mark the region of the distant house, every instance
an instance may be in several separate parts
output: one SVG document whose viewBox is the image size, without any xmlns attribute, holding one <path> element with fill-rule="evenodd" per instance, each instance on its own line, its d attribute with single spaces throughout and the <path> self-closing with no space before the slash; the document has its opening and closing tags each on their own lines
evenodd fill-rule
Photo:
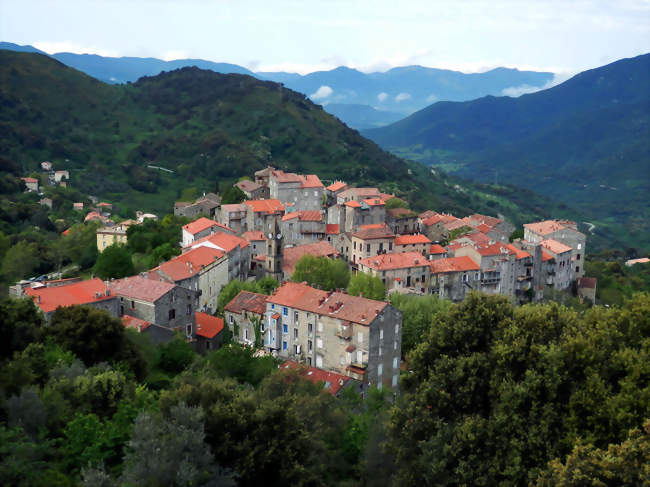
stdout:
<svg viewBox="0 0 650 487">
<path fill-rule="evenodd" d="M 320 210 L 323 206 L 323 199 L 325 194 L 325 190 L 324 186 L 317 175 L 313 174 L 305 175 L 301 175 L 293 173 L 286 173 L 280 170 L 275 170 L 271 172 L 269 179 L 269 192 L 270 198 L 280 200 L 284 205 L 292 204 L 294 210 L 299 211 Z"/>
<path fill-rule="evenodd" d="M 25 184 L 26 188 L 28 192 L 32 192 L 32 191 L 36 192 L 38 191 L 39 181 L 38 179 L 30 177 L 22 177 L 21 179 Z"/>
<path fill-rule="evenodd" d="M 395 252 L 417 252 L 426 257 L 426 255 L 431 246 L 431 242 L 425 235 L 419 234 L 414 234 L 408 235 L 395 236 L 394 245 Z"/>
<path fill-rule="evenodd" d="M 438 244 L 433 244 L 429 247 L 427 256 L 429 260 L 435 260 L 448 257 L 448 250 Z"/>
<path fill-rule="evenodd" d="M 453 301 L 459 301 L 463 300 L 468 292 L 475 289 L 480 285 L 480 266 L 468 256 L 456 257 L 437 259 L 430 262 L 430 287 L 431 293 L 441 298 L 449 299 Z"/>
<path fill-rule="evenodd" d="M 202 312 L 197 312 L 195 317 L 196 319 L 196 351 L 202 353 L 220 348 L 223 338 L 224 322 L 223 318 L 216 317 Z"/>
<path fill-rule="evenodd" d="M 246 231 L 246 226 L 247 206 L 243 204 L 225 204 L 220 207 L 218 220 L 221 224 L 233 229 L 238 235 Z"/>
<path fill-rule="evenodd" d="M 137 223 L 142 223 L 146 220 L 149 219 L 155 221 L 159 220 L 158 219 L 157 215 L 149 213 L 145 213 L 141 211 L 137 210 L 139 211 L 136 211 L 136 217 Z"/>
<path fill-rule="evenodd" d="M 552 262 L 547 272 L 547 279 L 546 284 L 560 290 L 567 289 L 575 278 L 574 269 L 572 265 L 572 248 L 562 243 L 552 239 L 548 239 L 540 242 L 544 252 L 551 256 Z"/>
<path fill-rule="evenodd" d="M 183 253 L 201 247 L 207 247 L 219 250 L 225 253 L 228 259 L 228 281 L 233 280 L 246 280 L 249 272 L 251 255 L 249 242 L 243 238 L 223 232 L 218 232 L 202 238 L 194 242 L 188 247 L 183 249 Z"/>
<path fill-rule="evenodd" d="M 91 211 L 86 215 L 84 219 L 84 223 L 86 223 L 92 221 L 98 221 L 102 223 L 107 226 L 111 226 L 114 225 L 114 221 L 110 219 L 99 213 L 95 211 Z"/>
<path fill-rule="evenodd" d="M 361 259 L 358 263 L 359 271 L 372 275 L 382 280 L 388 293 L 393 291 L 402 292 L 410 291 L 423 294 L 427 293 L 429 277 L 429 261 L 420 253 L 416 251 L 396 253 L 387 253 Z"/>
<path fill-rule="evenodd" d="M 106 311 L 113 316 L 117 318 L 119 307 L 118 298 L 102 280 L 97 278 L 86 281 L 74 282 L 59 286 L 32 288 L 26 288 L 24 291 L 26 295 L 31 297 L 39 308 L 45 315 L 46 323 L 50 321 L 52 315 L 57 308 L 78 305 L 85 305 Z"/>
<path fill-rule="evenodd" d="M 268 198 L 269 196 L 269 190 L 267 186 L 248 180 L 243 180 L 238 182 L 235 186 L 239 188 L 246 196 L 247 198 L 252 200 Z"/>
<path fill-rule="evenodd" d="M 45 162 L 41 162 L 41 167 L 43 171 L 47 171 L 47 172 L 51 171 L 53 167 L 51 162 L 47 161 L 43 161 Z"/>
<path fill-rule="evenodd" d="M 116 243 L 126 245 L 128 240 L 126 228 L 120 225 L 116 226 L 110 227 L 102 227 L 96 230 L 97 248 L 100 253 L 107 247 Z"/>
<path fill-rule="evenodd" d="M 384 223 L 380 224 L 366 225 L 360 227 L 356 232 L 351 233 L 350 244 L 351 242 L 350 255 L 350 263 L 354 269 L 360 260 L 387 252 L 393 252 L 393 248 L 395 236 L 390 228 Z"/>
<path fill-rule="evenodd" d="M 219 196 L 213 193 L 208 193 L 194 202 L 175 202 L 174 207 L 174 215 L 176 216 L 195 217 L 201 215 L 211 218 L 215 217 L 217 208 L 219 207 L 221 200 Z"/>
<path fill-rule="evenodd" d="M 82 211 L 84 208 L 84 203 L 82 202 L 77 202 L 73 203 L 73 209 L 76 211 Z"/>
<path fill-rule="evenodd" d="M 340 193 L 348 188 L 348 186 L 345 182 L 337 181 L 330 185 L 325 188 L 327 200 L 327 206 L 331 206 L 337 203 L 337 198 Z"/>
<path fill-rule="evenodd" d="M 213 220 L 203 217 L 202 217 L 192 222 L 187 224 L 182 227 L 182 246 L 186 247 L 190 245 L 194 242 L 202 238 L 218 232 L 224 232 L 233 235 L 236 233 L 232 229 Z"/>
<path fill-rule="evenodd" d="M 325 238 L 326 232 L 326 223 L 322 211 L 318 210 L 316 211 L 298 211 L 285 214 L 281 219 L 280 228 L 284 240 L 284 245 L 291 245 L 301 243 L 305 241 L 319 241 Z"/>
<path fill-rule="evenodd" d="M 52 209 L 52 205 L 53 205 L 52 199 L 48 198 L 44 198 L 39 201 L 39 202 L 41 205 L 46 206 L 50 209 Z"/>
<path fill-rule="evenodd" d="M 419 231 L 418 215 L 410 209 L 404 208 L 392 208 L 386 210 L 386 222 L 387 224 L 395 234 L 409 234 L 418 233 Z"/>
<path fill-rule="evenodd" d="M 269 230 L 273 228 L 274 224 L 279 221 L 285 213 L 285 208 L 281 201 L 277 199 L 269 199 L 265 200 L 250 200 L 243 202 L 247 209 L 246 216 L 246 224 L 245 226 L 247 231 L 262 231 L 266 234 Z"/>
<path fill-rule="evenodd" d="M 546 220 L 546 221 L 524 224 L 524 239 L 531 242 L 538 243 L 547 240 L 553 240 L 561 243 L 571 248 L 571 261 L 572 271 L 575 278 L 579 278 L 584 276 L 584 256 L 586 252 L 586 235 L 578 230 L 576 222 L 565 220 Z"/>
<path fill-rule="evenodd" d="M 233 338 L 240 343 L 251 346 L 255 344 L 256 336 L 256 328 L 259 328 L 260 336 L 265 330 L 264 316 L 266 309 L 266 295 L 247 291 L 239 291 L 241 292 L 224 307 L 224 314 L 226 323 L 233 334 Z"/>
<path fill-rule="evenodd" d="M 101 202 L 97 204 L 97 208 L 101 209 L 99 210 L 108 212 L 112 211 L 113 205 L 110 203 L 105 202 Z"/>
<path fill-rule="evenodd" d="M 596 298 L 597 279 L 590 277 L 582 277 L 577 280 L 577 286 L 578 298 L 585 300 L 589 300 L 593 304 L 595 304 Z"/>
</svg>

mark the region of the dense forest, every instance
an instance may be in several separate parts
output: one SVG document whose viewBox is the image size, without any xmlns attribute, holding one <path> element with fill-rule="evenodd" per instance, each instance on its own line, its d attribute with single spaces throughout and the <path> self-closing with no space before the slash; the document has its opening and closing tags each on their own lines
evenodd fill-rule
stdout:
<svg viewBox="0 0 650 487">
<path fill-rule="evenodd" d="M 401 394 L 370 389 L 364 401 L 352 392 L 337 398 L 291 371 L 279 369 L 273 357 L 254 357 L 253 350 L 230 343 L 201 357 L 181 338 L 159 347 L 101 311 L 83 307 L 59 308 L 47 329 L 31 300 L 12 300 L 1 302 L 0 351 L 0 484 L 26 486 L 167 486 L 302 485 L 306 486 L 537 485 L 647 485 L 650 444 L 650 294 L 638 294 L 619 307 L 575 311 L 553 303 L 512 307 L 505 299 L 472 294 L 464 303 L 437 306 L 428 299 L 396 303 L 406 313 L 430 318 L 428 325 L 416 329 L 407 320 L 404 333 L 412 337 L 401 379 Z"/>
</svg>

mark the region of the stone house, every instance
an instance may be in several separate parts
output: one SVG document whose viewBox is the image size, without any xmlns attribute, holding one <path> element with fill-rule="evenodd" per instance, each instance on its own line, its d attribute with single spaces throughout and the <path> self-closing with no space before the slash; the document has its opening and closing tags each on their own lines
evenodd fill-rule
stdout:
<svg viewBox="0 0 650 487">
<path fill-rule="evenodd" d="M 128 241 L 127 232 L 127 228 L 120 225 L 110 227 L 104 227 L 98 228 L 96 232 L 97 248 L 100 253 L 107 247 L 110 245 L 116 244 L 126 245 Z"/>
<path fill-rule="evenodd" d="M 218 232 L 223 232 L 231 235 L 235 234 L 234 230 L 213 220 L 203 217 L 187 224 L 182 227 L 182 241 L 181 246 L 186 247 L 190 245 L 194 242 L 200 239 Z"/>
<path fill-rule="evenodd" d="M 479 214 L 473 214 L 466 219 L 470 226 L 485 234 L 493 240 L 502 242 L 503 243 L 508 243 L 510 235 L 515 231 L 515 226 L 508 222 L 495 217 L 487 216 Z"/>
<path fill-rule="evenodd" d="M 219 250 L 225 253 L 228 259 L 228 281 L 233 280 L 239 280 L 243 281 L 247 279 L 249 270 L 251 265 L 251 255 L 249 242 L 240 237 L 222 232 L 219 232 L 193 242 L 190 247 L 183 249 L 183 252 L 187 252 L 194 248 L 207 247 Z"/>
<path fill-rule="evenodd" d="M 365 187 L 363 188 L 348 188 L 341 191 L 337 194 L 337 203 L 342 205 L 349 201 L 357 201 L 359 202 L 366 199 L 375 198 L 386 200 L 392 197 L 392 195 L 388 195 L 383 193 L 376 188 Z"/>
<path fill-rule="evenodd" d="M 217 308 L 217 299 L 222 289 L 229 281 L 228 257 L 223 251 L 209 247 L 202 246 L 179 255 L 151 270 L 146 276 L 151 279 L 169 282 L 188 289 L 198 292 L 198 302 L 196 306 L 197 310 L 213 313 Z"/>
<path fill-rule="evenodd" d="M 340 233 L 340 229 L 339 225 L 333 224 L 326 224 L 326 238 L 327 242 L 333 245 L 336 239 L 336 238 Z"/>
<path fill-rule="evenodd" d="M 365 258 L 374 256 L 386 252 L 393 252 L 393 248 L 395 236 L 390 229 L 384 224 L 371 225 L 363 226 L 355 232 L 351 233 L 350 241 L 351 245 L 350 252 L 350 263 L 354 270 L 359 261 Z"/>
<path fill-rule="evenodd" d="M 82 305 L 88 306 L 105 311 L 114 317 L 119 316 L 119 306 L 117 294 L 113 293 L 107 284 L 98 278 L 84 281 L 72 281 L 63 285 L 45 286 L 34 288 L 30 287 L 24 288 L 24 294 L 32 298 L 37 306 L 43 313 L 48 325 L 55 310 L 59 307 Z"/>
<path fill-rule="evenodd" d="M 430 271 L 429 262 L 420 252 L 404 252 L 402 253 L 386 253 L 362 259 L 358 264 L 358 268 L 360 272 L 366 273 L 381 279 L 386 288 L 387 293 L 396 292 L 410 292 L 423 294 L 427 293 Z"/>
<path fill-rule="evenodd" d="M 247 209 L 246 218 L 246 223 L 245 227 L 247 231 L 261 231 L 267 234 L 269 230 L 273 228 L 276 222 L 279 224 L 280 220 L 285 213 L 285 206 L 277 199 L 269 199 L 265 200 L 250 200 L 243 202 Z"/>
<path fill-rule="evenodd" d="M 344 227 L 345 231 L 351 232 L 364 225 L 385 224 L 386 216 L 385 204 L 383 200 L 378 198 L 367 199 L 360 202 L 355 200 L 349 201 L 343 204 L 345 211 Z"/>
<path fill-rule="evenodd" d="M 198 303 L 198 291 L 181 287 L 169 282 L 146 278 L 140 275 L 134 276 L 112 281 L 109 284 L 111 292 L 119 296 L 119 316 L 128 315 L 154 324 L 167 331 L 167 338 L 172 338 L 174 331 L 179 331 L 190 339 L 194 339 L 196 331 L 195 322 L 195 314 Z"/>
<path fill-rule="evenodd" d="M 409 209 L 405 208 L 392 208 L 386 210 L 386 222 L 387 224 L 395 234 L 412 234 L 419 232 L 418 214 Z"/>
<path fill-rule="evenodd" d="M 252 257 L 260 255 L 265 255 L 266 249 L 266 237 L 262 231 L 247 231 L 241 235 L 241 239 L 242 238 L 249 242 L 250 248 L 250 252 Z"/>
<path fill-rule="evenodd" d="M 571 248 L 571 253 L 573 272 L 576 279 L 584 276 L 584 257 L 586 253 L 586 235 L 578 231 L 576 222 L 565 220 L 548 220 L 546 221 L 524 224 L 524 239 L 528 241 L 538 243 L 547 240 L 554 240 L 563 244 Z"/>
<path fill-rule="evenodd" d="M 240 291 L 240 293 L 224 307 L 224 311 L 225 321 L 231 332 L 235 340 L 245 345 L 254 346 L 256 341 L 256 328 L 261 340 L 265 324 L 264 317 L 266 310 L 266 295 L 247 291 Z"/>
<path fill-rule="evenodd" d="M 244 233 L 246 230 L 246 226 L 247 206 L 243 204 L 226 204 L 221 206 L 219 213 L 219 223 L 231 229 L 238 235 Z"/>
<path fill-rule="evenodd" d="M 424 256 L 426 256 L 431 246 L 431 242 L 425 235 L 419 234 L 414 234 L 400 235 L 395 237 L 394 246 L 395 252 L 417 252 Z"/>
<path fill-rule="evenodd" d="M 449 299 L 453 301 L 462 301 L 469 291 L 480 289 L 480 266 L 467 256 L 437 259 L 429 262 L 430 270 L 430 278 L 429 287 L 432 294 L 444 299 Z"/>
<path fill-rule="evenodd" d="M 582 300 L 587 300 L 594 304 L 595 304 L 596 298 L 597 279 L 590 277 L 582 277 L 577 280 L 577 289 L 578 297 Z"/>
<path fill-rule="evenodd" d="M 247 180 L 242 180 L 235 185 L 245 194 L 247 198 L 252 200 L 265 199 L 269 199 L 269 188 L 265 185 L 260 184 L 253 181 Z"/>
<path fill-rule="evenodd" d="M 348 189 L 348 185 L 344 182 L 340 181 L 337 181 L 330 185 L 325 188 L 326 194 L 326 204 L 328 207 L 336 204 L 338 195 L 344 190 Z"/>
<path fill-rule="evenodd" d="M 195 350 L 199 353 L 203 353 L 220 348 L 223 339 L 224 319 L 200 312 L 195 313 L 196 329 L 196 341 Z"/>
<path fill-rule="evenodd" d="M 552 257 L 552 263 L 548 269 L 548 276 L 546 284 L 560 290 L 567 289 L 575 279 L 574 268 L 572 264 L 572 248 L 562 243 L 552 239 L 548 239 L 540 242 L 542 248 L 546 253 Z"/>
<path fill-rule="evenodd" d="M 447 239 L 449 235 L 449 231 L 447 227 L 450 223 L 458 220 L 460 220 L 452 215 L 435 213 L 431 214 L 429 212 L 419 215 L 419 223 L 420 231 L 428 237 L 431 241 L 439 243 Z"/>
<path fill-rule="evenodd" d="M 362 381 L 366 386 L 389 387 L 397 390 L 400 367 L 402 323 L 402 312 L 387 303 L 349 295 L 341 292 L 324 291 L 313 288 L 303 283 L 287 282 L 267 298 L 266 305 L 264 341 L 265 348 L 277 356 L 338 373 Z"/>
<path fill-rule="evenodd" d="M 448 256 L 448 250 L 438 244 L 432 244 L 429 248 L 427 252 L 427 258 L 430 260 L 435 260 L 449 257 Z"/>
<path fill-rule="evenodd" d="M 284 240 L 284 245 L 293 245 L 310 241 L 319 241 L 324 239 L 326 234 L 326 223 L 323 216 L 323 211 L 301 211 L 286 213 L 281 219 L 280 226 L 280 230 Z"/>
<path fill-rule="evenodd" d="M 51 211 L 53 204 L 53 203 L 52 199 L 48 198 L 42 198 L 39 202 L 40 205 L 47 206 Z"/>
<path fill-rule="evenodd" d="M 222 199 L 217 195 L 213 193 L 208 193 L 194 202 L 175 202 L 174 207 L 174 215 L 177 216 L 190 217 L 190 218 L 202 215 L 211 218 L 215 217 L 216 213 Z"/>
<path fill-rule="evenodd" d="M 29 177 L 22 177 L 21 179 L 24 183 L 26 187 L 26 191 L 29 192 L 37 192 L 39 187 L 39 180 L 35 178 Z"/>
<path fill-rule="evenodd" d="M 272 172 L 277 169 L 271 166 L 267 166 L 265 169 L 259 170 L 254 173 L 255 178 L 255 182 L 263 186 L 269 186 L 269 182 L 270 178 Z"/>
<path fill-rule="evenodd" d="M 70 179 L 68 170 L 59 170 L 54 172 L 54 179 L 55 183 L 60 183 L 63 181 L 67 181 Z"/>
<path fill-rule="evenodd" d="M 473 289 L 479 290 L 487 294 L 496 294 L 514 296 L 515 292 L 515 280 L 517 269 L 515 251 L 500 243 L 494 243 L 486 245 L 478 245 L 474 246 L 468 245 L 463 246 L 454 251 L 454 255 L 458 257 L 463 256 L 468 256 L 480 266 L 480 278 L 478 283 L 472 282 Z"/>
<path fill-rule="evenodd" d="M 313 174 L 307 175 L 300 175 L 293 173 L 286 173 L 280 170 L 276 170 L 271 172 L 269 179 L 269 190 L 270 198 L 279 200 L 284 204 L 292 204 L 295 211 L 308 211 L 321 210 L 324 202 L 325 190 L 323 185 L 318 176 Z"/>
</svg>

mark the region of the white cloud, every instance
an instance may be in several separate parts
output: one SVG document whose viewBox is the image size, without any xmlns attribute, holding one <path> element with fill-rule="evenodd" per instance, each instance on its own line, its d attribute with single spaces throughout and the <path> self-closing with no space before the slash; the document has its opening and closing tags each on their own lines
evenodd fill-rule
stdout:
<svg viewBox="0 0 650 487">
<path fill-rule="evenodd" d="M 550 88 L 564 82 L 574 75 L 566 72 L 564 73 L 554 74 L 553 78 L 542 86 L 533 86 L 525 84 L 517 86 L 506 88 L 502 91 L 502 95 L 510 97 L 518 97 L 522 95 L 532 93 Z"/>
<path fill-rule="evenodd" d="M 309 96 L 311 99 L 315 101 L 324 99 L 328 97 L 333 93 L 333 89 L 330 87 L 326 85 L 322 85 L 317 91 Z"/>
<path fill-rule="evenodd" d="M 385 101 L 389 96 L 386 92 L 382 92 L 377 95 L 377 98 L 380 103 L 381 103 Z"/>
<path fill-rule="evenodd" d="M 431 103 L 433 103 L 439 100 L 439 99 L 435 94 L 431 94 L 426 98 L 426 102 Z"/>
<path fill-rule="evenodd" d="M 191 56 L 185 51 L 181 50 L 169 50 L 164 53 L 161 57 L 164 61 L 170 61 L 183 59 L 187 59 Z"/>
<path fill-rule="evenodd" d="M 107 57 L 115 57 L 119 56 L 118 52 L 114 50 L 101 48 L 94 46 L 83 46 L 70 41 L 60 41 L 56 42 L 46 41 L 38 41 L 31 44 L 34 45 L 33 46 L 49 54 L 53 54 L 61 52 L 66 52 L 80 54 L 95 54 Z"/>
<path fill-rule="evenodd" d="M 410 94 L 406 92 L 401 92 L 403 93 L 399 93 L 395 98 L 395 102 L 399 102 L 411 99 L 412 98 Z"/>
</svg>

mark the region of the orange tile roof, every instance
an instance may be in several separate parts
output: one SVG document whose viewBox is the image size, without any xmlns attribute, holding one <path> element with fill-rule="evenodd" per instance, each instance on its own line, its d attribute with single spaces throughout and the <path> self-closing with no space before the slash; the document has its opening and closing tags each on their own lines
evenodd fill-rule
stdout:
<svg viewBox="0 0 650 487">
<path fill-rule="evenodd" d="M 33 298 L 38 307 L 45 313 L 53 311 L 60 306 L 66 307 L 68 306 L 88 304 L 114 298 L 115 296 L 101 279 L 96 278 L 89 280 L 61 286 L 36 288 L 26 288 L 25 293 Z M 109 295 L 106 294 L 108 290 Z"/>
<path fill-rule="evenodd" d="M 368 199 L 364 199 L 363 202 L 369 206 L 384 206 L 385 202 L 381 199 L 377 198 L 372 198 Z"/>
<path fill-rule="evenodd" d="M 296 182 L 300 183 L 300 188 L 309 188 L 324 187 L 317 175 L 313 174 L 305 175 L 301 175 L 294 173 L 286 173 L 281 170 L 275 170 L 270 174 L 280 183 L 287 183 Z"/>
<path fill-rule="evenodd" d="M 376 188 L 363 187 L 365 188 L 349 188 L 338 195 L 343 198 L 358 198 L 379 197 L 382 193 Z"/>
<path fill-rule="evenodd" d="M 168 282 L 150 279 L 138 275 L 113 281 L 110 282 L 110 288 L 112 293 L 132 299 L 136 299 L 148 302 L 155 302 L 177 286 Z"/>
<path fill-rule="evenodd" d="M 194 242 L 185 248 L 197 248 L 200 246 L 206 246 L 213 245 L 219 249 L 229 253 L 238 246 L 242 249 L 249 245 L 248 241 L 240 237 L 222 232 L 220 232 L 204 237 Z"/>
<path fill-rule="evenodd" d="M 126 328 L 130 328 L 134 329 L 139 332 L 143 331 L 151 325 L 151 323 L 147 321 L 128 315 L 124 315 L 121 319 L 123 324 Z"/>
<path fill-rule="evenodd" d="M 250 208 L 253 212 L 272 213 L 283 213 L 285 208 L 281 202 L 277 199 L 266 199 L 264 200 L 249 200 L 244 202 L 245 205 Z"/>
<path fill-rule="evenodd" d="M 459 220 L 458 218 L 452 215 L 435 213 L 431 216 L 427 216 L 422 222 L 425 226 L 430 226 L 442 222 L 443 224 L 447 224 Z M 426 212 L 421 215 L 428 214 Z"/>
<path fill-rule="evenodd" d="M 241 290 L 224 308 L 224 310 L 234 313 L 240 314 L 244 311 L 251 312 L 262 316 L 266 310 L 266 303 L 267 295 Z"/>
<path fill-rule="evenodd" d="M 354 200 L 352 200 L 344 203 L 345 207 L 346 206 L 357 208 L 361 207 L 361 205 L 358 201 Z"/>
<path fill-rule="evenodd" d="M 248 180 L 243 180 L 236 183 L 237 187 L 243 191 L 246 192 L 254 191 L 262 187 L 261 185 L 252 181 Z"/>
<path fill-rule="evenodd" d="M 224 319 L 210 315 L 206 313 L 197 312 L 195 313 L 196 325 L 196 335 L 201 336 L 205 338 L 212 339 L 224 329 Z"/>
<path fill-rule="evenodd" d="M 313 367 L 308 367 L 293 361 L 285 361 L 280 367 L 286 370 L 297 370 L 303 378 L 308 380 L 314 383 L 318 383 L 322 382 L 324 389 L 332 395 L 336 395 L 345 384 L 353 379 L 347 376 L 333 372 L 320 369 Z"/>
<path fill-rule="evenodd" d="M 494 244 L 482 245 L 475 245 L 474 247 L 478 253 L 482 256 L 490 256 L 506 254 L 515 254 L 516 252 L 512 250 L 507 246 L 500 243 L 492 243 Z"/>
<path fill-rule="evenodd" d="M 401 235 L 396 237 L 394 242 L 396 246 L 400 245 L 417 244 L 430 244 L 431 240 L 424 235 L 420 234 L 415 234 L 413 235 Z"/>
<path fill-rule="evenodd" d="M 507 247 L 511 252 L 515 253 L 516 257 L 516 260 L 532 257 L 529 253 L 523 250 L 518 248 L 511 244 L 506 244 L 505 247 Z"/>
<path fill-rule="evenodd" d="M 478 231 L 484 234 L 488 233 L 492 228 L 492 227 L 484 223 L 481 223 L 481 224 L 475 227 Z"/>
<path fill-rule="evenodd" d="M 301 187 L 304 188 L 316 188 L 323 187 L 323 185 L 318 176 L 313 174 L 308 175 L 302 176 Z"/>
<path fill-rule="evenodd" d="M 246 212 L 247 208 L 246 205 L 242 204 L 225 204 L 221 205 L 221 211 L 232 212 Z"/>
<path fill-rule="evenodd" d="M 30 177 L 23 177 L 20 179 L 27 183 L 37 183 L 39 182 L 38 179 Z"/>
<path fill-rule="evenodd" d="M 366 298 L 353 296 L 340 292 L 329 292 L 316 289 L 302 283 L 287 282 L 280 287 L 266 301 L 281 306 L 286 306 L 336 318 L 342 320 L 365 325 L 369 325 L 375 318 L 389 303 L 372 300 Z"/>
<path fill-rule="evenodd" d="M 387 225 L 383 224 L 377 225 L 367 225 L 360 227 L 360 229 L 353 233 L 352 232 L 352 236 L 365 240 L 377 239 L 386 238 L 394 238 L 394 235 L 392 231 Z"/>
<path fill-rule="evenodd" d="M 330 235 L 335 234 L 339 234 L 340 232 L 340 228 L 339 224 L 327 224 L 326 227 L 326 234 Z"/>
<path fill-rule="evenodd" d="M 564 220 L 548 220 L 544 221 L 524 224 L 523 226 L 531 231 L 540 235 L 547 235 L 562 229 L 571 229 L 569 225 L 575 225 L 575 222 L 568 221 Z"/>
<path fill-rule="evenodd" d="M 203 217 L 198 219 L 183 226 L 183 230 L 185 230 L 191 234 L 194 235 L 200 232 L 208 229 L 215 226 L 221 228 L 230 232 L 235 233 L 234 231 L 228 227 L 213 220 Z"/>
<path fill-rule="evenodd" d="M 571 252 L 572 248 L 562 243 L 552 239 L 542 240 L 541 245 L 542 247 L 555 254 L 561 254 L 567 252 Z"/>
<path fill-rule="evenodd" d="M 432 274 L 456 272 L 475 271 L 480 270 L 480 266 L 472 259 L 468 256 L 463 256 L 461 257 L 456 257 L 446 258 L 429 261 L 429 264 Z"/>
<path fill-rule="evenodd" d="M 471 226 L 465 217 L 464 219 L 457 219 L 447 222 L 443 222 L 444 227 L 448 230 L 451 231 L 466 226 L 471 228 Z"/>
<path fill-rule="evenodd" d="M 285 214 L 282 218 L 282 221 L 286 221 L 298 218 L 301 221 L 315 221 L 319 222 L 323 220 L 323 216 L 321 211 L 316 210 L 314 211 L 298 211 Z"/>
<path fill-rule="evenodd" d="M 474 214 L 469 217 L 470 221 L 475 221 L 479 223 L 479 224 L 483 224 L 489 227 L 493 227 L 502 222 L 502 220 L 498 218 L 484 215 L 480 214 Z"/>
<path fill-rule="evenodd" d="M 266 260 L 266 256 L 263 254 L 259 254 L 261 255 L 257 255 L 252 258 L 253 260 L 264 263 Z"/>
<path fill-rule="evenodd" d="M 337 181 L 326 188 L 328 190 L 332 192 L 335 192 L 340 190 L 346 187 L 347 185 L 346 183 L 341 181 Z"/>
<path fill-rule="evenodd" d="M 284 248 L 283 253 L 283 272 L 284 272 L 290 275 L 295 271 L 295 266 L 300 258 L 306 255 L 312 255 L 318 257 L 337 257 L 339 254 L 334 247 L 325 241 L 319 241 L 319 242 Z"/>
<path fill-rule="evenodd" d="M 438 244 L 432 244 L 429 249 L 429 253 L 432 254 L 445 254 L 448 252 L 445 248 Z"/>
<path fill-rule="evenodd" d="M 416 267 L 423 267 L 428 266 L 429 262 L 419 252 L 405 252 L 403 253 L 388 253 L 366 258 L 360 260 L 358 264 L 377 270 L 388 270 L 409 268 Z"/>
<path fill-rule="evenodd" d="M 243 233 L 241 237 L 249 242 L 254 241 L 266 240 L 266 236 L 265 238 L 263 231 L 248 231 L 244 233 Z"/>
<path fill-rule="evenodd" d="M 149 274 L 150 278 L 155 275 L 155 271 L 161 271 L 175 282 L 186 279 L 198 274 L 203 268 L 208 266 L 224 256 L 224 252 L 213 248 L 203 246 L 191 250 L 175 257 L 155 268 Z"/>
<path fill-rule="evenodd" d="M 541 249 L 542 255 L 542 262 L 545 262 L 554 259 L 554 257 L 543 249 Z"/>
</svg>

